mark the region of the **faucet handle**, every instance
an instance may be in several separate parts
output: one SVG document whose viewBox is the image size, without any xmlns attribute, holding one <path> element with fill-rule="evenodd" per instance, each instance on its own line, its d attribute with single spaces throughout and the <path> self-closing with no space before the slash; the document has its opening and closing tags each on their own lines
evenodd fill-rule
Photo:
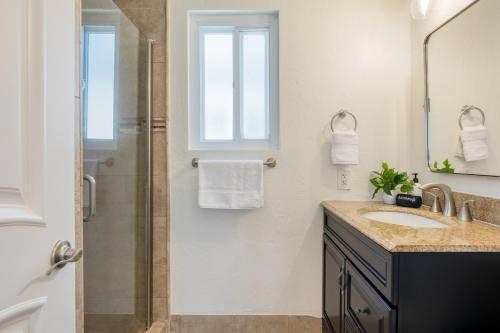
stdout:
<svg viewBox="0 0 500 333">
<path fill-rule="evenodd" d="M 433 201 L 430 211 L 434 213 L 438 213 L 442 212 L 441 203 L 440 205 L 439 197 L 435 194 L 429 191 L 424 192 L 424 193 L 432 196 L 433 197 Z"/>
<path fill-rule="evenodd" d="M 474 203 L 476 201 L 474 200 L 465 200 L 463 203 L 462 207 L 458 215 L 458 219 L 461 221 L 465 222 L 469 222 L 473 221 L 470 205 Z"/>
</svg>

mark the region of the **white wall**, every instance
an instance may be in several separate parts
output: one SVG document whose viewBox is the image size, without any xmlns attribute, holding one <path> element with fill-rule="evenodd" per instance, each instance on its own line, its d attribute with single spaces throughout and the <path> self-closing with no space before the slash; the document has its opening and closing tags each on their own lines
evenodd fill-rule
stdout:
<svg viewBox="0 0 500 333">
<path fill-rule="evenodd" d="M 397 0 L 171 0 L 169 10 L 171 139 L 171 281 L 173 314 L 284 314 L 321 315 L 322 223 L 321 200 L 341 199 L 368 200 L 372 190 L 368 182 L 370 169 L 378 169 L 382 160 L 404 169 L 410 159 L 408 150 L 410 135 L 408 124 L 411 99 L 409 2 Z M 278 152 L 188 152 L 187 67 L 187 13 L 188 9 L 278 9 L 280 13 L 280 61 L 281 147 Z M 197 207 L 197 172 L 189 163 L 194 156 L 202 158 L 264 158 L 272 156 L 278 159 L 278 168 L 265 170 L 265 208 L 253 211 L 226 211 L 202 210 Z M 352 191 L 336 190 L 337 170 L 329 161 L 329 120 L 339 108 L 347 108 L 356 114 L 359 120 L 361 165 L 352 167 Z"/>
<path fill-rule="evenodd" d="M 412 135 L 412 146 L 418 148 L 413 151 L 411 161 L 413 166 L 419 169 L 421 182 L 439 182 L 448 184 L 455 191 L 495 197 L 500 197 L 500 178 L 456 175 L 447 175 L 432 173 L 428 171 L 425 160 L 425 125 L 423 108 L 422 108 L 424 97 L 423 56 L 423 42 L 426 35 L 453 15 L 473 1 L 471 0 L 440 0 L 435 1 L 427 19 L 422 21 L 412 21 Z M 455 119 L 451 120 L 455 123 Z"/>
</svg>

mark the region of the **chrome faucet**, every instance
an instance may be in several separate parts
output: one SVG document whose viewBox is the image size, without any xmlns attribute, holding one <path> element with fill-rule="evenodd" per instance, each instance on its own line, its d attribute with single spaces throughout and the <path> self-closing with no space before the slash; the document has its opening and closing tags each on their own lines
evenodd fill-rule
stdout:
<svg viewBox="0 0 500 333">
<path fill-rule="evenodd" d="M 448 185 L 435 183 L 428 183 L 430 184 L 421 185 L 420 188 L 421 190 L 425 191 L 433 189 L 438 189 L 442 191 L 444 195 L 444 203 L 443 216 L 452 217 L 457 215 L 456 207 L 455 202 L 453 197 L 453 193 L 451 189 Z"/>
</svg>

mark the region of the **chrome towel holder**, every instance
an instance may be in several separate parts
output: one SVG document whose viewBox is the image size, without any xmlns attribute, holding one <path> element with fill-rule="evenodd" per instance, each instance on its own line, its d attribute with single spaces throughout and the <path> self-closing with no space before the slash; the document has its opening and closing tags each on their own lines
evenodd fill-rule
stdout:
<svg viewBox="0 0 500 333">
<path fill-rule="evenodd" d="M 358 123 L 356 116 L 352 113 L 347 110 L 341 109 L 332 117 L 330 124 L 330 127 L 333 134 L 334 130 L 334 123 L 336 118 L 340 118 L 343 119 L 348 115 L 349 115 L 353 118 L 354 122 L 354 131 L 357 131 Z"/>
<path fill-rule="evenodd" d="M 458 122 L 460 129 L 463 130 L 462 119 L 465 114 L 469 114 L 471 111 L 475 110 L 479 111 L 482 117 L 482 123 L 484 127 L 486 119 L 485 116 L 485 114 L 482 109 L 472 105 L 470 106 L 466 105 L 462 108 Z"/>
<path fill-rule="evenodd" d="M 277 162 L 275 158 L 271 157 L 272 158 L 268 158 L 265 162 L 264 160 L 263 165 L 268 167 L 270 168 L 274 168 L 277 166 Z M 199 160 L 199 158 L 196 158 L 196 157 L 192 159 L 192 165 L 194 168 L 198 168 Z"/>
</svg>

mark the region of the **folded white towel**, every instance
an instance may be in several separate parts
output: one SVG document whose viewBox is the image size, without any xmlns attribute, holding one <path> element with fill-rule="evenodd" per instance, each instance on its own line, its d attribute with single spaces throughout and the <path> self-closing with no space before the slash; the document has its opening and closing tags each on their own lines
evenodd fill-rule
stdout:
<svg viewBox="0 0 500 333">
<path fill-rule="evenodd" d="M 353 130 L 347 130 L 343 131 L 339 130 L 335 130 L 332 136 L 331 158 L 332 164 L 349 165 L 355 165 L 359 164 L 359 157 L 358 134 Z"/>
<path fill-rule="evenodd" d="M 464 154 L 463 147 L 460 137 L 460 135 L 461 131 L 458 131 L 456 136 L 457 144 L 456 149 L 455 156 L 459 158 L 464 158 Z"/>
<path fill-rule="evenodd" d="M 263 207 L 263 199 L 264 195 L 263 184 L 263 160 L 234 161 L 200 160 L 198 164 L 199 172 L 199 188 L 198 199 L 200 208 L 229 209 L 251 209 Z"/>
<path fill-rule="evenodd" d="M 486 127 L 482 126 L 476 126 L 472 127 L 464 127 L 460 134 L 460 139 L 462 144 L 464 157 L 467 162 L 482 160 L 487 159 L 489 154 L 487 139 L 487 131 Z"/>
</svg>

